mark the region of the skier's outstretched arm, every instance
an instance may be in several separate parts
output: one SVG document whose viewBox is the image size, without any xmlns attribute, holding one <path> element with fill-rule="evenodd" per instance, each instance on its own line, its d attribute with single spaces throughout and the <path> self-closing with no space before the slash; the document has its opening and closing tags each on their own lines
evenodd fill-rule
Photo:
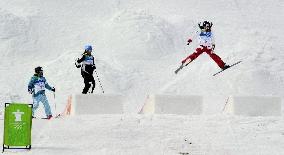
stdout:
<svg viewBox="0 0 284 155">
<path fill-rule="evenodd" d="M 30 81 L 29 82 L 28 87 L 28 91 L 31 95 L 33 93 L 34 83 L 34 81 L 32 77 Z"/>
<path fill-rule="evenodd" d="M 54 91 L 55 93 L 55 88 L 50 86 L 46 80 L 45 81 L 45 88 L 51 91 Z"/>
<path fill-rule="evenodd" d="M 85 56 L 83 55 L 79 60 L 78 58 L 77 62 L 80 63 L 84 61 Z"/>
<path fill-rule="evenodd" d="M 199 30 L 195 31 L 193 31 L 190 35 L 190 36 L 187 41 L 187 45 L 188 45 L 194 41 L 192 40 L 198 40 L 199 38 L 198 37 L 201 31 Z"/>
</svg>

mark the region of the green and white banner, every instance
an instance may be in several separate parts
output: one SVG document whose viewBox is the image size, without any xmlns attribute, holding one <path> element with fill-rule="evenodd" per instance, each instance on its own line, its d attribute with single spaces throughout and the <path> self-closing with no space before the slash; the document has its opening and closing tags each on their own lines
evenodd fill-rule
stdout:
<svg viewBox="0 0 284 155">
<path fill-rule="evenodd" d="M 11 148 L 15 147 L 24 146 L 27 148 L 31 148 L 31 137 L 32 117 L 32 106 L 31 104 L 11 103 L 6 103 L 5 106 L 4 127 L 3 152 L 5 148 Z"/>
</svg>

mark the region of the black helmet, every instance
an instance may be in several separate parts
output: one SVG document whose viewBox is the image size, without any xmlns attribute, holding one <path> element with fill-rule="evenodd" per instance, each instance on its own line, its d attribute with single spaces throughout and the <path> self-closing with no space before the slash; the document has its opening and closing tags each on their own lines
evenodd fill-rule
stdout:
<svg viewBox="0 0 284 155">
<path fill-rule="evenodd" d="M 205 28 L 208 24 L 210 30 L 211 28 L 213 24 L 213 23 L 208 21 L 204 21 L 201 26 L 201 23 L 198 24 L 200 29 L 205 29 Z"/>
<path fill-rule="evenodd" d="M 44 71 L 41 69 L 43 68 L 39 66 L 35 68 L 35 73 L 39 73 L 40 71 Z"/>
<path fill-rule="evenodd" d="M 43 70 L 41 69 L 43 68 L 39 66 L 35 68 L 35 73 L 39 75 L 42 75 Z"/>
</svg>

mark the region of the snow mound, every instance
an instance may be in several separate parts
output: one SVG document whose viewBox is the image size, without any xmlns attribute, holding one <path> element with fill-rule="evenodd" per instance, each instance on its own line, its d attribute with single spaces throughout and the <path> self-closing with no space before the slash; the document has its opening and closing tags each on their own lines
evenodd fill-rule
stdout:
<svg viewBox="0 0 284 155">
<path fill-rule="evenodd" d="M 173 27 L 166 21 L 156 16 L 149 15 L 144 11 L 135 11 L 125 10 L 117 13 L 108 21 L 106 22 L 107 30 L 105 37 L 107 37 L 108 44 L 111 45 L 111 50 L 107 51 L 120 59 L 129 59 L 134 60 L 157 59 L 173 52 L 174 44 L 173 38 L 174 34 L 172 32 Z"/>
<path fill-rule="evenodd" d="M 28 18 L 18 16 L 6 10 L 2 10 L 0 7 L 0 55 L 3 56 L 9 56 L 13 55 L 16 51 L 17 47 L 19 47 L 26 42 L 28 37 L 27 35 L 30 29 L 29 28 L 29 22 Z"/>
</svg>

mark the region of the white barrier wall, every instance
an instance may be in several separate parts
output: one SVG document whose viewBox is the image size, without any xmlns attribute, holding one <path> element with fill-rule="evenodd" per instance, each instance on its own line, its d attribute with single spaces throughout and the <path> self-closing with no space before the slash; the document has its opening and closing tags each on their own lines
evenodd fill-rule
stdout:
<svg viewBox="0 0 284 155">
<path fill-rule="evenodd" d="M 279 97 L 256 96 L 255 96 L 231 96 L 226 106 L 225 111 L 228 113 L 237 115 L 252 116 L 280 116 L 281 114 L 281 98 Z"/>
<path fill-rule="evenodd" d="M 170 114 L 189 115 L 200 115 L 202 112 L 202 102 L 203 100 L 201 96 L 178 96 L 180 95 L 175 96 L 167 95 L 149 95 L 147 98 L 145 103 L 143 107 L 140 112 L 142 114 Z"/>
<path fill-rule="evenodd" d="M 247 116 L 281 116 L 281 97 L 254 96 L 248 96 L 212 97 L 208 96 L 206 97 L 185 95 L 187 96 L 177 95 L 164 95 L 160 94 L 158 95 L 149 95 L 146 100 L 142 108 L 139 113 L 142 114 L 166 114 L 189 115 L 199 115 L 203 113 L 210 114 L 214 114 L 219 113 L 223 111 L 230 114 Z M 73 95 L 73 100 L 70 99 L 70 106 L 65 109 L 69 114 L 71 110 L 71 115 L 92 114 L 123 114 L 124 112 L 123 106 L 127 101 L 125 97 L 120 95 L 97 95 L 89 94 L 85 95 L 79 94 L 77 95 Z"/>
<path fill-rule="evenodd" d="M 123 114 L 123 109 L 124 97 L 119 95 L 105 95 L 99 94 L 101 95 L 89 94 L 75 94 L 77 95 L 72 95 L 74 96 L 74 100 L 73 100 L 71 113 L 76 115 L 85 114 Z"/>
</svg>

